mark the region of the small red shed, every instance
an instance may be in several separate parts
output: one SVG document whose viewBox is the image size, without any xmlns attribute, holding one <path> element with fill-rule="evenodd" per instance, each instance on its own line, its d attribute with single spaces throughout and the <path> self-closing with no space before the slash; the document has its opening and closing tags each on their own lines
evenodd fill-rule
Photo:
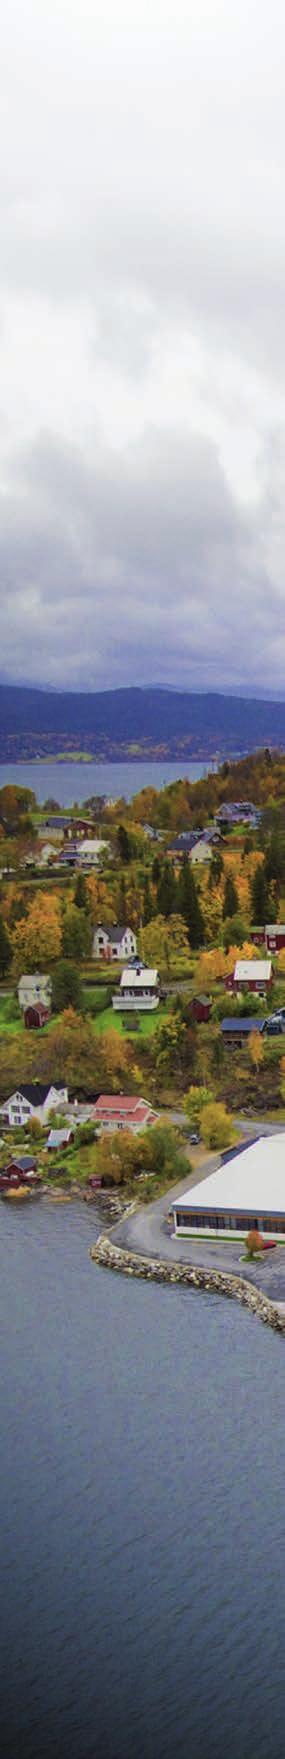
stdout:
<svg viewBox="0 0 285 1759">
<path fill-rule="evenodd" d="M 44 1006 L 45 1005 L 40 1002 L 27 1007 L 24 1013 L 24 1024 L 27 1029 L 41 1029 L 50 1017 L 50 1010 Z"/>
<path fill-rule="evenodd" d="M 212 1004 L 212 998 L 205 995 L 199 995 L 201 996 L 194 997 L 192 1002 L 191 1011 L 193 1020 L 199 1023 L 206 1023 L 209 1021 Z"/>
</svg>

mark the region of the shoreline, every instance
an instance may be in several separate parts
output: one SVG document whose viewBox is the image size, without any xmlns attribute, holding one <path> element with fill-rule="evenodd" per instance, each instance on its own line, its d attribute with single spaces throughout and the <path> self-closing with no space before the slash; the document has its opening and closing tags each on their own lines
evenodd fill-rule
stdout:
<svg viewBox="0 0 285 1759">
<path fill-rule="evenodd" d="M 138 1252 L 130 1251 L 118 1245 L 110 1238 L 102 1234 L 90 1249 L 90 1258 L 104 1269 L 144 1280 L 172 1286 L 185 1286 L 235 1299 L 253 1314 L 279 1334 L 285 1336 L 285 1303 L 274 1302 L 255 1285 L 229 1272 L 181 1263 L 167 1263 L 160 1258 L 148 1258 Z"/>
</svg>

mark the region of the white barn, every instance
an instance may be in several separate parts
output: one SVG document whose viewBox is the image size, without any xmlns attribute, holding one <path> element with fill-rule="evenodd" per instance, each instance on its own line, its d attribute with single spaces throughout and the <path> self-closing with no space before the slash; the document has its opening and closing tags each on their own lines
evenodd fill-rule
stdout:
<svg viewBox="0 0 285 1759">
<path fill-rule="evenodd" d="M 271 1136 L 262 1137 L 238 1153 L 233 1153 L 221 1167 L 198 1185 L 191 1188 L 172 1204 L 175 1234 L 191 1236 L 204 1233 L 220 1239 L 221 1235 L 239 1238 L 254 1229 L 275 1239 L 285 1239 L 285 1131 Z"/>
</svg>

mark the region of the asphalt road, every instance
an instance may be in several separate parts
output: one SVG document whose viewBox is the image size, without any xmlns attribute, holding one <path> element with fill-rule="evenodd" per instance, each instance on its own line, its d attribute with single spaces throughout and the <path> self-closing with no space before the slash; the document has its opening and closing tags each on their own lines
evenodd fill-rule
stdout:
<svg viewBox="0 0 285 1759">
<path fill-rule="evenodd" d="M 266 1253 L 260 1262 L 253 1265 L 243 1262 L 243 1245 L 242 1241 L 222 1242 L 206 1242 L 174 1236 L 168 1216 L 172 1200 L 191 1186 L 199 1183 L 220 1165 L 220 1155 L 209 1154 L 202 1161 L 197 1151 L 192 1152 L 192 1174 L 180 1184 L 173 1187 L 159 1199 L 147 1206 L 142 1205 L 138 1210 L 118 1223 L 112 1231 L 114 1242 L 130 1250 L 151 1257 L 160 1257 L 164 1262 L 183 1263 L 232 1272 L 259 1287 L 273 1300 L 285 1303 L 285 1247 L 278 1247 Z M 256 1134 L 274 1134 L 279 1126 L 254 1120 L 244 1119 L 240 1121 L 244 1136 L 251 1138 Z M 285 1127 L 280 1125 L 280 1132 L 284 1134 L 284 1157 L 285 1153 Z"/>
</svg>

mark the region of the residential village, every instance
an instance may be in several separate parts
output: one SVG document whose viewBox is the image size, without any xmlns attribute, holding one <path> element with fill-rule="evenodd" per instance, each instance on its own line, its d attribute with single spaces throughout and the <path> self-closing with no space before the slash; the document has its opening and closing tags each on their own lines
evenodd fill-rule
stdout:
<svg viewBox="0 0 285 1759">
<path fill-rule="evenodd" d="M 160 791 L 147 787 L 129 803 L 96 797 L 64 814 L 51 799 L 40 808 L 31 790 L 6 786 L 0 792 L 0 1192 L 3 1198 L 79 1191 L 88 1198 L 121 1187 L 125 1196 L 146 1201 L 190 1172 L 202 1148 L 225 1152 L 238 1141 L 238 1118 L 256 1116 L 283 1122 L 285 1102 L 285 847 L 285 757 L 263 751 L 192 783 L 182 780 Z"/>
</svg>

